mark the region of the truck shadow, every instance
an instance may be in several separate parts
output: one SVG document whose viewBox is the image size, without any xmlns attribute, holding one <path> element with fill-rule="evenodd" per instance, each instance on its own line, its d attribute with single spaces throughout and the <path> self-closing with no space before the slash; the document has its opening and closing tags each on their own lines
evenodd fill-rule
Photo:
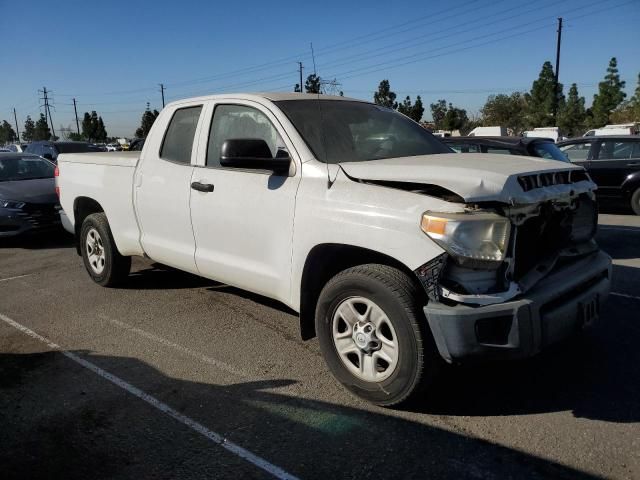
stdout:
<svg viewBox="0 0 640 480">
<path fill-rule="evenodd" d="M 409 406 L 410 410 L 438 414 L 458 416 L 497 416 L 569 411 L 576 417 L 619 423 L 640 423 L 640 324 L 636 313 L 640 305 L 637 299 L 612 296 L 606 305 L 598 324 L 575 338 L 556 345 L 533 358 L 517 362 L 491 363 L 457 367 L 447 367 L 432 395 L 420 404 Z"/>
<path fill-rule="evenodd" d="M 543 478 L 588 479 L 597 477 L 540 457 L 432 426 L 399 418 L 381 409 L 365 410 L 295 397 L 283 390 L 294 383 L 290 380 L 248 381 L 227 385 L 189 381 L 168 376 L 152 366 L 135 358 L 90 355 L 86 352 L 73 352 L 116 375 L 208 428 L 301 478 Z M 195 477 L 260 478 L 258 470 L 173 419 L 69 360 L 59 352 L 17 354 L 0 352 L 0 445 L 0 460 L 4 478 L 139 478 L 141 474 L 156 478 Z"/>
<path fill-rule="evenodd" d="M 638 303 L 637 299 L 611 296 L 596 327 L 578 337 L 546 350 L 534 358 L 516 362 L 490 363 L 460 367 L 447 367 L 428 394 L 404 408 L 415 412 L 456 416 L 490 416 L 521 415 L 565 411 L 571 411 L 575 416 L 604 421 L 626 423 L 640 422 L 640 348 L 640 324 L 635 320 Z M 161 265 L 153 264 L 134 273 L 124 288 L 139 289 L 162 289 L 201 288 L 243 298 L 289 315 L 297 314 L 277 301 Z M 625 266 L 613 265 L 614 291 L 640 296 L 640 269 Z"/>
</svg>

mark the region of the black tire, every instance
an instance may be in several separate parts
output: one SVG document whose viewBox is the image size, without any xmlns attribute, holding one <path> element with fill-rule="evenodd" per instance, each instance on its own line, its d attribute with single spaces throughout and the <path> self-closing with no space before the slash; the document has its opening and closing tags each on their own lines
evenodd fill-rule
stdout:
<svg viewBox="0 0 640 480">
<path fill-rule="evenodd" d="M 633 211 L 636 215 L 640 215 L 640 188 L 639 188 L 635 190 L 631 196 L 631 207 Z"/>
<path fill-rule="evenodd" d="M 316 310 L 316 329 L 322 354 L 332 374 L 350 392 L 363 399 L 381 406 L 393 406 L 405 402 L 419 394 L 432 382 L 442 364 L 422 310 L 425 296 L 414 282 L 404 273 L 396 268 L 377 264 L 368 264 L 350 268 L 338 274 L 327 283 L 320 294 Z M 398 349 L 397 363 L 389 377 L 378 382 L 363 380 L 349 370 L 338 353 L 333 336 L 333 323 L 334 315 L 340 305 L 346 300 L 354 297 L 362 297 L 375 303 L 383 312 L 392 324 L 397 341 Z"/>
<path fill-rule="evenodd" d="M 105 213 L 95 213 L 86 217 L 82 225 L 79 242 L 83 260 L 86 269 L 93 281 L 102 286 L 107 287 L 112 287 L 118 285 L 128 276 L 131 266 L 131 257 L 122 256 L 117 249 Z M 91 264 L 89 257 L 89 249 L 87 245 L 89 235 L 95 235 L 95 231 L 99 236 L 102 246 L 101 250 L 104 254 L 104 263 L 100 265 L 101 269 Z"/>
</svg>

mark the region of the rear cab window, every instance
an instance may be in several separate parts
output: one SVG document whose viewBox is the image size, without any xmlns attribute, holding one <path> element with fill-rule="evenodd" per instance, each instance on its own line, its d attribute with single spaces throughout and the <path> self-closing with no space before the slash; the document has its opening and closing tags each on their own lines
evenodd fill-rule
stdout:
<svg viewBox="0 0 640 480">
<path fill-rule="evenodd" d="M 166 160 L 176 163 L 186 164 L 190 164 L 195 134 L 202 109 L 201 105 L 177 109 L 174 113 L 172 118 L 167 128 L 160 152 L 160 158 Z"/>
</svg>

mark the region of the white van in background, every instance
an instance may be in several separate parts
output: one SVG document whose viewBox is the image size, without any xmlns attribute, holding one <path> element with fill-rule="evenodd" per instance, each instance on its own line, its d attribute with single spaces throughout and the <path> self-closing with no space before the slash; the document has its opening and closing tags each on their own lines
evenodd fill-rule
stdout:
<svg viewBox="0 0 640 480">
<path fill-rule="evenodd" d="M 634 122 L 632 123 L 607 125 L 602 128 L 598 129 L 592 129 L 587 131 L 583 136 L 601 136 L 624 135 L 636 135 L 640 134 L 640 122 Z"/>
<path fill-rule="evenodd" d="M 497 126 L 489 126 L 487 127 L 476 127 L 470 132 L 469 132 L 468 136 L 508 136 L 509 134 L 507 127 Z"/>
<path fill-rule="evenodd" d="M 557 142 L 563 138 L 558 127 L 541 127 L 539 128 L 535 128 L 532 130 L 523 132 L 523 136 L 526 137 L 545 138 L 549 138 Z"/>
</svg>

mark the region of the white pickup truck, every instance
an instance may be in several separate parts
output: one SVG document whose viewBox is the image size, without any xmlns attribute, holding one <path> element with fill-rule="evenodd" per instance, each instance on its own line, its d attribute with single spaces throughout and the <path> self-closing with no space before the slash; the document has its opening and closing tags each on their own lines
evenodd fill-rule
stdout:
<svg viewBox="0 0 640 480">
<path fill-rule="evenodd" d="M 57 182 L 61 203 L 76 234 L 78 250 L 93 281 L 107 287 L 126 280 L 133 256 L 145 256 L 157 262 L 279 300 L 299 313 L 302 338 L 316 337 L 333 376 L 355 394 L 379 405 L 396 405 L 430 384 L 442 362 L 458 363 L 480 358 L 511 358 L 531 356 L 548 345 L 594 322 L 610 288 L 611 259 L 599 249 L 593 238 L 597 227 L 596 186 L 581 167 L 537 158 L 482 154 L 457 154 L 404 115 L 373 104 L 348 98 L 299 94 L 245 94 L 194 98 L 169 104 L 158 117 L 141 152 L 68 154 L 59 156 Z"/>
</svg>

